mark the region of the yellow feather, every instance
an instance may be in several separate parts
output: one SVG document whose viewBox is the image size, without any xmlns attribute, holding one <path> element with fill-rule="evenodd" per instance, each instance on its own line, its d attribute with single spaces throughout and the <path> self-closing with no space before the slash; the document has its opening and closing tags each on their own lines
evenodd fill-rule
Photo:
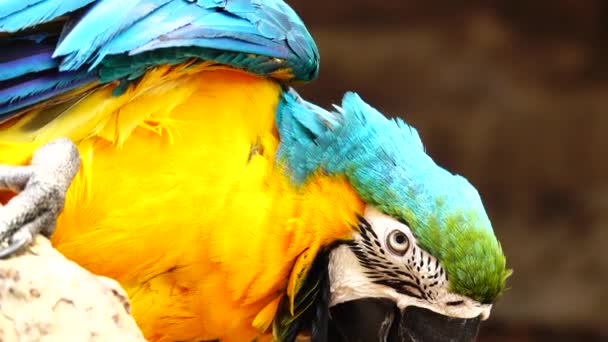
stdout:
<svg viewBox="0 0 608 342">
<path fill-rule="evenodd" d="M 116 98 L 110 94 L 115 84 L 93 90 L 50 122 L 20 136 L 20 128 L 42 112 L 33 110 L 0 130 L 0 163 L 26 162 L 35 146 L 60 136 L 68 136 L 76 142 L 82 157 L 82 167 L 67 195 L 67 201 L 52 241 L 62 253 L 94 272 L 117 279 L 129 293 L 133 307 L 133 315 L 150 341 L 195 341 L 200 340 L 245 341 L 270 339 L 268 329 L 281 297 L 288 294 L 292 301 L 318 249 L 340 239 L 348 239 L 352 233 L 350 225 L 363 210 L 363 204 L 345 179 L 317 175 L 301 188 L 295 190 L 274 161 L 279 139 L 274 121 L 281 87 L 272 80 L 209 65 L 160 67 L 148 73 L 144 79 Z"/>
<path fill-rule="evenodd" d="M 256 316 L 252 322 L 252 326 L 257 329 L 261 332 L 266 333 L 268 329 L 272 323 L 282 297 L 281 294 L 267 304 Z"/>
</svg>

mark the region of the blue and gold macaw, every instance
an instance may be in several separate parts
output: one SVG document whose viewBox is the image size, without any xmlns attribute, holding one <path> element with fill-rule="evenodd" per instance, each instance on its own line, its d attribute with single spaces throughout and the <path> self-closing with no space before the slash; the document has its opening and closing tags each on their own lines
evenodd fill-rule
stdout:
<svg viewBox="0 0 608 342">
<path fill-rule="evenodd" d="M 441 168 L 426 154 L 416 130 L 400 120 L 389 120 L 353 93 L 346 93 L 341 105 L 329 111 L 304 100 L 288 85 L 295 80 L 309 81 L 317 76 L 319 59 L 315 43 L 294 11 L 280 0 L 7 0 L 0 2 L 0 184 L 4 206 L 0 208 L 0 238 L 7 246 L 0 254 L 6 256 L 27 244 L 37 232 L 47 233 L 58 250 L 92 272 L 114 278 L 128 291 L 137 323 L 150 341 L 240 341 L 265 340 L 292 341 L 299 335 L 310 335 L 313 341 L 473 341 L 479 321 L 487 317 L 508 276 L 505 259 L 476 189 L 466 180 Z"/>
</svg>

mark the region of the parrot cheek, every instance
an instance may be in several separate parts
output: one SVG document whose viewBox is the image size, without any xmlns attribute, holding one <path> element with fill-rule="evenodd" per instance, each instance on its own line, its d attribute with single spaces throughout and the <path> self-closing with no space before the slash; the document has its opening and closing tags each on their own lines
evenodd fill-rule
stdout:
<svg viewBox="0 0 608 342">
<path fill-rule="evenodd" d="M 365 298 L 345 302 L 331 307 L 330 336 L 330 341 L 357 342 L 377 341 L 382 342 L 412 342 L 416 341 L 435 342 L 472 342 L 476 340 L 481 318 L 477 317 L 469 319 L 454 318 L 439 314 L 424 308 L 410 306 L 401 312 L 393 302 L 387 299 L 377 298 Z"/>
</svg>

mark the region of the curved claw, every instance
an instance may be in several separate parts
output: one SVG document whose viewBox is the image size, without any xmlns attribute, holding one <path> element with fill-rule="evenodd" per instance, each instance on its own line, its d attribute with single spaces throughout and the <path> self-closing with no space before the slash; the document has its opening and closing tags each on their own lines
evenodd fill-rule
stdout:
<svg viewBox="0 0 608 342">
<path fill-rule="evenodd" d="M 52 235 L 57 217 L 63 209 L 65 198 L 65 194 L 80 165 L 80 158 L 74 144 L 69 139 L 59 139 L 43 146 L 36 151 L 29 166 L 6 166 L 0 165 L 0 188 L 19 192 L 4 207 L 0 207 L 0 243 L 7 246 L 0 249 L 0 259 L 13 254 L 30 243 L 35 235 L 41 232 L 48 236 Z"/>
<path fill-rule="evenodd" d="M 4 259 L 11 256 L 17 252 L 21 250 L 27 246 L 32 242 L 33 238 L 30 232 L 27 231 L 28 234 L 21 234 L 24 235 L 20 238 L 13 236 L 9 244 L 5 247 L 0 249 L 0 259 Z"/>
</svg>

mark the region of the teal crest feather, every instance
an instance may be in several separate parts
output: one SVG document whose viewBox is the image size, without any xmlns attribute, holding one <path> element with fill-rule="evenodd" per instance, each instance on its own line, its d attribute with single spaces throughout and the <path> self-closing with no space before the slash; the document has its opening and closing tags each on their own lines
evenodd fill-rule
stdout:
<svg viewBox="0 0 608 342">
<path fill-rule="evenodd" d="M 505 259 L 477 190 L 463 177 L 453 174 L 436 164 L 425 152 L 418 131 L 399 119 L 388 119 L 366 103 L 356 93 L 348 93 L 343 97 L 342 105 L 332 112 L 323 109 L 300 98 L 295 91 L 284 93 L 278 109 L 277 124 L 281 139 L 277 160 L 286 166 L 294 185 L 304 184 L 309 176 L 317 172 L 333 175 L 344 175 L 365 202 L 394 217 L 407 223 L 414 233 L 420 246 L 440 260 L 449 274 L 451 290 L 482 302 L 492 302 L 502 291 L 509 272 L 506 268 Z"/>
</svg>

